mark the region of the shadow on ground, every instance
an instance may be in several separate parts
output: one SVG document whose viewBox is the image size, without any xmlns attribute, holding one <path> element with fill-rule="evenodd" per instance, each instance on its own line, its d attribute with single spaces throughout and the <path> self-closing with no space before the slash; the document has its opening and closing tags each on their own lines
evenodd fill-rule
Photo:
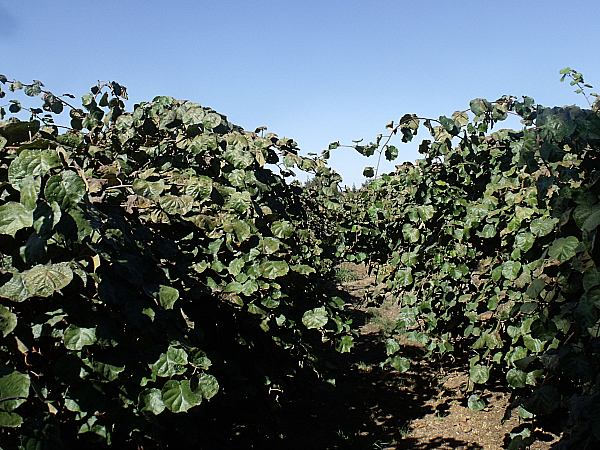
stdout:
<svg viewBox="0 0 600 450">
<path fill-rule="evenodd" d="M 475 450 L 483 447 L 454 439 L 435 439 L 424 444 L 409 437 L 411 421 L 436 411 L 425 403 L 439 393 L 438 382 L 439 373 L 432 371 L 430 366 L 422 361 L 423 349 L 417 346 L 405 345 L 402 355 L 412 360 L 412 368 L 403 375 L 389 366 L 383 368 L 378 365 L 385 359 L 385 345 L 383 337 L 376 333 L 360 334 L 355 341 L 355 346 L 350 353 L 343 354 L 332 352 L 323 355 L 323 359 L 328 362 L 327 372 L 322 382 L 313 384 L 310 389 L 290 393 L 277 404 L 269 415 L 274 422 L 271 429 L 264 428 L 260 432 L 260 417 L 254 417 L 256 425 L 240 424 L 230 438 L 231 448 L 288 449 L 420 449 L 456 448 Z M 333 295 L 337 295 L 354 304 L 353 316 L 354 323 L 365 323 L 369 315 L 359 307 L 360 299 L 330 287 Z"/>
</svg>

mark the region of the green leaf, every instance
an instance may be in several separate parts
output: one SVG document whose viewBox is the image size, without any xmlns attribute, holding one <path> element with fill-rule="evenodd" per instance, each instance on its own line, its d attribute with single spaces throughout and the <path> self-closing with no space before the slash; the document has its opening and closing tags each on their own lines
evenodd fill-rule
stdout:
<svg viewBox="0 0 600 450">
<path fill-rule="evenodd" d="M 399 285 L 403 287 L 411 285 L 413 283 L 412 268 L 408 267 L 409 268 L 400 269 L 397 271 L 395 279 L 396 279 Z"/>
<path fill-rule="evenodd" d="M 476 98 L 470 102 L 470 106 L 471 110 L 476 117 L 476 119 L 481 116 L 486 112 L 491 111 L 491 103 L 484 99 L 480 98 Z"/>
<path fill-rule="evenodd" d="M 410 369 L 411 364 L 409 359 L 404 357 L 399 356 L 395 356 L 390 359 L 390 365 L 401 373 L 404 373 Z"/>
<path fill-rule="evenodd" d="M 188 356 L 185 350 L 169 346 L 169 347 L 166 353 L 162 353 L 157 361 L 149 366 L 152 372 L 161 377 L 171 377 L 177 374 L 181 375 L 187 370 L 186 366 L 188 362 Z"/>
<path fill-rule="evenodd" d="M 213 187 L 211 178 L 206 176 L 198 176 L 197 178 L 187 181 L 184 190 L 185 194 L 193 197 L 197 200 L 204 200 L 210 198 L 212 191 Z"/>
<path fill-rule="evenodd" d="M 4 338 L 13 331 L 17 324 L 17 318 L 16 314 L 12 313 L 9 309 L 1 305 L 0 306 L 0 331 Z"/>
<path fill-rule="evenodd" d="M 479 394 L 473 394 L 469 397 L 468 402 L 468 408 L 474 411 L 480 411 L 484 409 L 485 407 L 485 403 L 482 399 L 481 401 Z"/>
<path fill-rule="evenodd" d="M 29 375 L 23 374 L 17 371 L 14 371 L 9 374 L 0 377 L 0 409 L 7 412 L 11 412 L 26 401 L 24 400 L 29 396 L 30 382 Z M 23 397 L 21 398 L 6 400 L 1 400 L 4 399 L 12 398 L 15 397 Z"/>
<path fill-rule="evenodd" d="M 327 310 L 326 312 L 325 307 L 320 307 L 307 311 L 303 314 L 302 321 L 305 326 L 310 329 L 317 328 L 321 328 L 327 324 L 329 320 Z"/>
<path fill-rule="evenodd" d="M 576 255 L 576 250 L 579 244 L 579 242 L 577 238 L 573 236 L 567 236 L 569 237 L 560 238 L 556 239 L 551 246 L 548 251 L 548 255 L 551 259 L 555 259 L 560 263 L 567 261 Z"/>
<path fill-rule="evenodd" d="M 306 265 L 299 264 L 299 265 L 290 266 L 290 269 L 295 272 L 299 273 L 303 275 L 307 275 L 311 273 L 315 273 L 316 269 L 310 266 Z"/>
<path fill-rule="evenodd" d="M 23 281 L 27 289 L 31 296 L 47 297 L 67 286 L 73 280 L 73 273 L 69 263 L 57 263 L 59 264 L 37 265 L 31 269 L 23 273 Z"/>
<path fill-rule="evenodd" d="M 386 347 L 386 352 L 388 356 L 390 356 L 394 354 L 400 350 L 400 345 L 397 339 L 392 338 L 388 338 L 385 343 Z"/>
<path fill-rule="evenodd" d="M 507 381 L 512 388 L 520 388 L 526 386 L 526 382 L 527 374 L 524 372 L 516 368 L 511 368 L 507 373 L 506 377 Z"/>
<path fill-rule="evenodd" d="M 155 294 L 155 298 L 157 297 L 160 304 L 164 309 L 169 310 L 173 309 L 173 306 L 179 297 L 179 291 L 175 288 L 169 286 L 163 285 L 159 285 L 159 291 Z"/>
<path fill-rule="evenodd" d="M 288 272 L 289 268 L 288 264 L 284 261 L 264 261 L 259 265 L 259 270 L 262 276 L 268 279 L 274 279 L 285 276 Z"/>
<path fill-rule="evenodd" d="M 58 153 L 54 150 L 24 149 L 19 155 L 10 165 L 8 173 L 10 183 L 16 188 L 20 190 L 20 183 L 28 176 L 44 176 L 51 169 L 61 165 L 61 161 Z"/>
<path fill-rule="evenodd" d="M 398 156 L 399 152 L 397 148 L 395 146 L 391 145 L 387 145 L 385 151 L 385 156 L 388 161 L 392 161 L 396 159 Z"/>
<path fill-rule="evenodd" d="M 431 205 L 425 205 L 423 206 L 419 206 L 417 207 L 417 211 L 421 220 L 426 221 L 431 219 L 434 215 L 435 211 L 433 206 Z"/>
<path fill-rule="evenodd" d="M 184 215 L 188 212 L 193 208 L 193 204 L 194 198 L 188 195 L 179 196 L 171 195 L 167 195 L 159 197 L 159 203 L 162 209 L 167 213 L 173 215 L 177 214 Z"/>
<path fill-rule="evenodd" d="M 234 219 L 232 222 L 234 232 L 239 242 L 244 242 L 250 236 L 251 232 L 250 224 L 249 226 L 244 220 Z"/>
<path fill-rule="evenodd" d="M 533 338 L 529 335 L 524 335 L 523 337 L 523 341 L 526 348 L 535 353 L 539 353 L 543 351 L 544 346 L 541 340 Z"/>
<path fill-rule="evenodd" d="M 533 245 L 535 241 L 535 238 L 532 233 L 526 232 L 521 232 L 515 236 L 515 247 L 523 251 L 523 252 L 527 252 Z"/>
<path fill-rule="evenodd" d="M 276 221 L 271 224 L 271 230 L 274 236 L 281 239 L 286 239 L 292 236 L 295 230 L 294 226 L 290 222 L 286 221 Z"/>
<path fill-rule="evenodd" d="M 251 206 L 251 198 L 250 193 L 246 191 L 247 192 L 233 192 L 227 200 L 226 205 L 229 209 L 233 210 L 241 214 L 245 213 Z"/>
<path fill-rule="evenodd" d="M 352 348 L 354 345 L 354 340 L 353 336 L 348 335 L 344 335 L 339 341 L 336 347 L 336 350 L 341 353 L 343 353 L 350 352 Z"/>
<path fill-rule="evenodd" d="M 365 167 L 363 171 L 363 176 L 365 176 L 367 178 L 373 178 L 374 176 L 374 168 L 369 166 L 370 167 Z"/>
<path fill-rule="evenodd" d="M 33 213 L 23 204 L 15 202 L 9 202 L 0 206 L 0 234 L 6 234 L 15 237 L 16 232 L 23 228 L 30 227 L 33 225 Z"/>
<path fill-rule="evenodd" d="M 582 226 L 582 230 L 590 232 L 595 230 L 600 224 L 600 210 L 599 210 L 591 214 L 590 215 L 585 221 Z"/>
<path fill-rule="evenodd" d="M 203 373 L 196 377 L 198 383 L 197 388 L 193 391 L 196 393 L 200 393 L 205 399 L 209 400 L 217 394 L 219 390 L 219 384 L 217 380 L 213 375 Z"/>
<path fill-rule="evenodd" d="M 152 389 L 147 389 L 141 392 L 138 397 L 138 407 L 141 411 L 145 412 L 149 412 L 155 415 L 158 415 L 164 411 L 165 407 L 162 397 L 161 391 L 155 388 L 150 388 Z"/>
<path fill-rule="evenodd" d="M 65 347 L 70 350 L 81 350 L 84 346 L 91 345 L 97 342 L 96 333 L 96 328 L 81 328 L 75 325 L 71 324 L 67 327 L 64 333 L 64 338 L 63 338 Z"/>
<path fill-rule="evenodd" d="M 15 302 L 21 302 L 27 299 L 31 296 L 24 283 L 22 275 L 16 272 L 10 280 L 0 287 L 0 297 L 7 298 Z"/>
<path fill-rule="evenodd" d="M 30 85 L 25 85 L 24 90 L 24 92 L 27 96 L 34 97 L 40 94 L 41 93 L 41 89 L 40 85 L 36 84 L 32 84 Z"/>
<path fill-rule="evenodd" d="M 220 115 L 216 113 L 211 112 L 211 113 L 206 114 L 203 119 L 203 124 L 206 129 L 213 129 L 217 127 L 221 124 L 222 120 Z"/>
<path fill-rule="evenodd" d="M 41 188 L 41 177 L 35 177 L 31 175 L 27 175 L 21 182 L 20 189 L 20 202 L 29 210 L 33 211 L 36 207 L 37 202 Z"/>
<path fill-rule="evenodd" d="M 487 382 L 489 378 L 489 368 L 481 365 L 475 364 L 470 369 L 470 373 L 469 377 L 472 382 L 476 384 L 482 384 Z"/>
<path fill-rule="evenodd" d="M 530 227 L 531 232 L 536 236 L 544 236 L 551 233 L 559 219 L 551 218 L 537 218 L 532 221 Z"/>
<path fill-rule="evenodd" d="M 177 380 L 169 380 L 164 385 L 161 391 L 162 400 L 167 409 L 175 413 L 185 412 L 202 402 L 202 395 L 192 391 L 189 380 L 175 381 Z"/>
<path fill-rule="evenodd" d="M 56 175 L 51 176 L 48 180 L 45 187 L 44 192 L 45 197 L 48 202 L 56 202 L 60 205 L 62 209 L 67 209 L 77 204 L 86 194 L 86 185 L 84 181 L 77 172 L 68 170 Z"/>
<path fill-rule="evenodd" d="M 14 427 L 12 428 L 18 427 L 24 422 L 21 416 L 15 413 L 9 412 L 0 411 L 0 427 Z M 1 408 L 1 403 L 0 406 Z"/>
<path fill-rule="evenodd" d="M 154 200 L 159 197 L 165 188 L 164 181 L 161 179 L 157 181 L 149 181 L 146 179 L 136 179 L 133 183 L 133 189 L 136 194 Z M 191 195 L 188 191 L 186 194 Z"/>
<path fill-rule="evenodd" d="M 511 280 L 515 280 L 518 276 L 522 266 L 521 262 L 515 261 L 508 261 L 503 264 L 502 270 L 502 274 L 506 279 Z"/>
</svg>

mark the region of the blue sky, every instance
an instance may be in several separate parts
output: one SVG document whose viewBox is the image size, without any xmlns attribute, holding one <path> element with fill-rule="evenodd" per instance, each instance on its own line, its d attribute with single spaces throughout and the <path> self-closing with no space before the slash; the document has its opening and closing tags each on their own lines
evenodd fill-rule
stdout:
<svg viewBox="0 0 600 450">
<path fill-rule="evenodd" d="M 467 108 L 471 99 L 481 96 L 493 101 L 505 94 L 528 95 L 544 106 L 575 104 L 586 106 L 584 97 L 576 95 L 567 83 L 559 83 L 559 70 L 567 65 L 583 73 L 586 81 L 600 91 L 600 62 L 596 54 L 600 44 L 597 21 L 600 11 L 599 0 L 582 0 L 577 3 L 551 0 L 441 1 L 314 1 L 310 0 L 208 1 L 105 0 L 101 2 L 66 0 L 41 1 L 25 0 L 0 0 L 0 73 L 28 84 L 36 78 L 57 94 L 68 92 L 80 97 L 99 80 L 115 80 L 129 89 L 130 105 L 162 94 L 198 102 L 228 116 L 229 120 L 250 130 L 263 125 L 280 136 L 293 137 L 304 152 L 319 152 L 335 140 L 347 145 L 357 139 L 374 140 L 378 133 L 385 133 L 385 124 L 407 113 L 434 118 Z M 343 176 L 346 185 L 363 183 L 362 167 L 376 164 L 348 148 L 334 151 L 329 164 Z M 383 167 L 387 172 L 403 161 L 419 158 L 415 145 L 400 145 L 400 159 Z M 417 138 L 428 138 L 423 128 Z"/>
</svg>

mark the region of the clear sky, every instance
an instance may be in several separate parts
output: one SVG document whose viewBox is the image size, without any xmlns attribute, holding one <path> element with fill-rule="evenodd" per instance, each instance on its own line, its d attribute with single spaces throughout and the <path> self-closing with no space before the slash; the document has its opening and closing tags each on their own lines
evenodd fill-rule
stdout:
<svg viewBox="0 0 600 450">
<path fill-rule="evenodd" d="M 600 15 L 600 1 L 512 0 L 445 1 L 325 0 L 195 1 L 119 0 L 89 1 L 81 0 L 0 0 L 0 73 L 26 83 L 39 79 L 56 94 L 68 92 L 81 98 L 97 80 L 116 81 L 128 88 L 129 106 L 161 94 L 198 102 L 228 116 L 229 120 L 251 131 L 262 125 L 282 137 L 292 137 L 304 152 L 320 152 L 335 140 L 347 145 L 357 139 L 374 140 L 390 120 L 397 120 L 406 112 L 434 118 L 468 108 L 470 100 L 480 96 L 492 101 L 505 94 L 530 96 L 543 106 L 587 105 L 568 83 L 559 83 L 559 69 L 569 66 L 584 74 L 585 80 L 600 91 L 600 33 L 597 22 Z M 343 177 L 346 185 L 363 183 L 362 167 L 374 164 L 351 149 L 337 149 L 329 162 Z M 415 145 L 400 145 L 400 159 L 383 167 L 387 172 L 403 161 L 419 158 Z M 427 138 L 424 128 L 416 138 Z"/>
</svg>

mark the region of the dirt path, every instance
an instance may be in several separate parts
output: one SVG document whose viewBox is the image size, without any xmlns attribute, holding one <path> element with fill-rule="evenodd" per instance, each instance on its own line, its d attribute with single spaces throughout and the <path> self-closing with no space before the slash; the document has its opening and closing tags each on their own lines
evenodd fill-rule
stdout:
<svg viewBox="0 0 600 450">
<path fill-rule="evenodd" d="M 467 408 L 468 361 L 458 358 L 437 363 L 425 360 L 418 344 L 404 341 L 404 355 L 412 359 L 412 368 L 402 375 L 390 367 L 380 368 L 378 363 L 384 359 L 383 338 L 393 324 L 400 308 L 391 302 L 376 308 L 369 308 L 365 303 L 370 293 L 384 286 L 375 286 L 375 280 L 367 274 L 364 266 L 352 266 L 358 279 L 340 283 L 355 311 L 366 318 L 353 360 L 364 358 L 364 364 L 349 366 L 338 384 L 338 389 L 343 390 L 354 385 L 354 400 L 359 401 L 370 413 L 368 418 L 355 432 L 353 436 L 347 436 L 347 444 L 370 443 L 372 448 L 395 449 L 471 449 L 494 450 L 505 447 L 509 441 L 508 437 L 511 432 L 520 432 L 523 428 L 516 410 L 508 420 L 502 423 L 510 398 L 510 392 L 501 388 L 485 391 L 483 397 L 488 405 L 484 410 L 476 412 Z M 550 448 L 550 443 L 556 440 L 556 436 L 542 435 L 543 441 L 531 445 L 530 450 L 545 450 Z M 361 396 L 361 388 L 368 391 L 365 396 Z M 358 444 L 358 448 L 368 448 Z"/>
<path fill-rule="evenodd" d="M 354 315 L 354 324 L 361 324 L 359 335 L 351 352 L 342 354 L 335 352 L 326 355 L 329 384 L 322 382 L 311 389 L 290 393 L 275 414 L 277 433 L 270 433 L 265 427 L 247 427 L 238 431 L 227 447 L 233 449 L 251 448 L 262 449 L 398 449 L 431 450 L 435 449 L 494 450 L 506 448 L 509 433 L 521 430 L 516 410 L 507 422 L 502 422 L 511 393 L 500 388 L 483 393 L 488 406 L 483 411 L 475 412 L 467 408 L 468 360 L 457 355 L 444 361 L 434 362 L 424 359 L 424 349 L 412 342 L 403 342 L 403 355 L 413 361 L 410 370 L 402 374 L 389 366 L 381 367 L 380 363 L 385 359 L 385 345 L 386 331 L 391 329 L 399 310 L 391 301 L 378 308 L 370 308 L 367 301 L 378 287 L 363 266 L 351 266 L 337 282 L 330 285 L 331 294 L 343 298 Z M 555 436 L 549 436 L 531 446 L 530 450 L 548 450 Z"/>
</svg>

